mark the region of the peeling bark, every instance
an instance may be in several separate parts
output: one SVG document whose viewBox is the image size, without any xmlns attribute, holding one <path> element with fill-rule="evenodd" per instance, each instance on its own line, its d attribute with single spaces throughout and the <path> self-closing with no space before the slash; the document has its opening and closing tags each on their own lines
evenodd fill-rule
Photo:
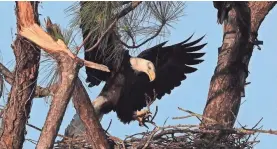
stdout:
<svg viewBox="0 0 277 149">
<path fill-rule="evenodd" d="M 214 74 L 211 80 L 207 103 L 205 109 L 204 108 L 202 127 L 217 126 L 233 127 L 234 124 L 239 111 L 241 99 L 241 94 L 244 90 L 245 81 L 248 75 L 248 65 L 253 51 L 254 43 L 258 35 L 257 33 L 260 26 L 265 17 L 271 9 L 275 6 L 276 2 L 248 2 L 244 9 L 237 9 L 233 8 L 229 11 L 228 18 L 228 22 L 224 24 L 224 33 L 232 32 L 234 33 L 226 34 L 223 38 L 223 43 L 219 51 L 218 61 L 216 69 Z M 212 119 L 213 121 L 209 120 Z"/>
<path fill-rule="evenodd" d="M 25 124 L 27 123 L 29 116 L 31 110 L 32 100 L 34 96 L 37 80 L 39 65 L 40 55 L 40 51 L 35 45 L 31 43 L 27 40 L 18 35 L 14 43 L 14 52 L 16 60 L 15 72 L 14 79 L 11 84 L 12 86 L 11 91 L 6 108 L 4 112 L 3 119 L 3 131 L 1 135 L 0 142 L 1 140 L 0 147 L 2 149 L 21 149 L 25 138 L 24 137 L 26 128 Z M 16 2 L 17 29 L 18 32 L 20 32 L 22 27 L 34 23 L 38 23 L 38 2 Z"/>
</svg>

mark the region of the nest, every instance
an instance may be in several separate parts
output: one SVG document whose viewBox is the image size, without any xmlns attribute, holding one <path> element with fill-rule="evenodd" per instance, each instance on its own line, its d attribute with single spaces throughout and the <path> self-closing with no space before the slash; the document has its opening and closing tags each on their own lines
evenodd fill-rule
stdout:
<svg viewBox="0 0 277 149">
<path fill-rule="evenodd" d="M 243 126 L 240 128 L 231 128 L 217 124 L 213 126 L 193 125 L 181 125 L 157 126 L 153 121 L 158 111 L 157 107 L 154 116 L 149 123 L 154 126 L 154 130 L 134 134 L 126 137 L 124 140 L 111 135 L 107 132 L 111 124 L 111 121 L 109 126 L 105 132 L 106 132 L 111 148 L 116 149 L 252 149 L 258 142 L 256 133 L 264 133 L 277 135 L 277 131 L 269 130 L 262 130 L 261 128 L 257 128 L 262 119 L 253 127 L 248 129 Z M 62 140 L 55 143 L 55 149 L 93 149 L 89 143 L 86 138 L 86 134 L 82 134 L 73 138 L 65 137 Z M 201 122 L 202 115 L 178 107 L 178 109 L 190 115 L 179 117 L 175 117 L 172 119 L 183 119 L 191 117 L 197 117 Z M 167 120 L 163 123 L 165 124 Z"/>
<path fill-rule="evenodd" d="M 256 133 L 251 130 L 230 128 L 226 128 L 200 129 L 198 125 L 177 125 L 175 126 L 168 126 L 160 127 L 156 126 L 152 131 L 143 132 L 128 136 L 123 140 L 108 134 L 107 135 L 112 148 L 119 149 L 201 149 L 205 148 L 218 149 L 250 149 L 254 147 L 259 141 L 256 140 L 256 137 L 251 137 Z M 56 142 L 55 149 L 79 149 L 83 148 L 88 149 L 92 149 L 88 142 L 86 140 L 85 135 L 84 135 L 73 138 L 65 138 L 61 141 Z"/>
</svg>

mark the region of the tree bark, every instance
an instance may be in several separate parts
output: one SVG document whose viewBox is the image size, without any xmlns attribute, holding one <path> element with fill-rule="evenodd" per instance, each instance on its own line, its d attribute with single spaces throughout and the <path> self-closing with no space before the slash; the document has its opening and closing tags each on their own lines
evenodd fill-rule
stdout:
<svg viewBox="0 0 277 149">
<path fill-rule="evenodd" d="M 60 126 L 68 104 L 72 94 L 74 88 L 74 84 L 79 71 L 79 69 L 83 64 L 81 60 L 77 59 L 73 59 L 66 54 L 62 52 L 56 53 L 56 54 L 55 58 L 59 64 L 59 80 L 57 89 L 54 93 L 54 94 L 50 108 L 43 128 L 37 145 L 36 148 L 41 149 L 52 149 L 54 144 L 55 139 L 59 130 Z"/>
<path fill-rule="evenodd" d="M 82 123 L 86 129 L 86 136 L 88 141 L 91 145 L 93 149 L 106 149 L 110 148 L 108 143 L 107 138 L 96 115 L 88 94 L 87 93 L 80 79 L 78 78 L 76 82 L 75 90 L 73 94 L 73 103 L 76 110 L 82 122 Z"/>
<path fill-rule="evenodd" d="M 14 43 L 14 53 L 16 58 L 15 75 L 12 84 L 11 92 L 8 101 L 3 117 L 3 131 L 1 135 L 0 142 L 0 148 L 15 149 L 21 149 L 23 145 L 26 126 L 25 125 L 28 120 L 34 95 L 37 82 L 38 71 L 39 67 L 40 55 L 40 50 L 36 46 L 20 36 L 17 37 Z M 17 29 L 18 32 L 20 32 L 21 28 L 29 24 L 39 23 L 38 18 L 38 2 L 16 2 Z"/>
<path fill-rule="evenodd" d="M 250 59 L 252 55 L 254 45 L 256 41 L 258 29 L 265 17 L 271 9 L 275 6 L 276 2 L 248 2 L 244 9 L 239 9 L 233 8 L 229 11 L 228 16 L 228 22 L 224 24 L 224 33 L 226 34 L 223 38 L 223 43 L 219 51 L 218 61 L 217 66 L 211 80 L 207 103 L 203 114 L 202 125 L 203 127 L 216 126 L 233 127 L 234 124 L 239 111 L 241 99 L 241 94 L 244 90 L 245 82 L 248 75 L 248 66 Z"/>
<path fill-rule="evenodd" d="M 108 72 L 110 71 L 107 66 L 83 60 L 79 58 L 70 51 L 63 41 L 59 39 L 55 40 L 40 27 L 35 23 L 25 27 L 20 31 L 20 35 L 28 39 L 36 44 L 48 53 L 55 59 L 58 64 L 59 76 L 59 81 L 55 87 L 54 95 L 52 101 L 49 112 L 48 113 L 47 118 L 37 145 L 37 148 L 41 148 L 45 149 L 52 148 L 60 126 L 62 120 L 68 103 L 72 94 L 74 88 L 74 84 L 76 80 L 80 68 L 84 65 L 87 67 L 104 71 Z"/>
</svg>

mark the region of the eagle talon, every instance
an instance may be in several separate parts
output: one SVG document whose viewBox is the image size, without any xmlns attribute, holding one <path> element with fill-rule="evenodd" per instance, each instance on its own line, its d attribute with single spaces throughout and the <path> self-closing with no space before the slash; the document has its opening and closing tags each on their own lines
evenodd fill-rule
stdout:
<svg viewBox="0 0 277 149">
<path fill-rule="evenodd" d="M 145 109 L 140 111 L 135 112 L 135 119 L 139 122 L 139 126 L 145 126 L 147 128 L 149 127 L 144 123 L 149 122 L 150 122 L 151 117 L 152 119 L 152 114 L 149 110 Z"/>
</svg>

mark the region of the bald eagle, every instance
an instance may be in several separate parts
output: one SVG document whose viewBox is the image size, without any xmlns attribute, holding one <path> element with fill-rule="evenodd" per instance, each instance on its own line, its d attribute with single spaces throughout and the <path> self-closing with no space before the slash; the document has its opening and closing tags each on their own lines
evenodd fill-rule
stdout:
<svg viewBox="0 0 277 149">
<path fill-rule="evenodd" d="M 106 65 L 112 70 L 109 73 L 100 71 L 86 67 L 87 81 L 91 87 L 99 85 L 101 81 L 105 81 L 106 83 L 98 97 L 93 102 L 94 109 L 100 120 L 104 114 L 106 114 L 114 110 L 122 123 L 129 123 L 134 120 L 142 120 L 138 118 L 140 116 L 139 111 L 147 106 L 148 97 L 154 97 L 160 99 L 166 94 L 170 94 L 173 89 L 181 84 L 181 81 L 187 79 L 185 74 L 195 72 L 197 69 L 187 65 L 195 65 L 200 63 L 204 60 L 200 59 L 205 53 L 195 53 L 201 49 L 207 44 L 195 45 L 198 43 L 204 38 L 204 36 L 192 42 L 187 43 L 192 37 L 191 35 L 187 40 L 170 46 L 165 46 L 166 42 L 157 45 L 149 49 L 143 51 L 136 57 L 130 56 L 128 50 L 123 49 L 116 52 L 122 53 L 122 60 L 118 69 L 114 69 L 114 63 L 110 62 Z M 99 49 L 94 50 L 89 52 L 85 52 L 85 59 L 89 61 L 96 61 L 99 63 L 104 62 L 97 59 L 97 53 Z M 152 103 L 155 99 L 151 99 Z"/>
</svg>

